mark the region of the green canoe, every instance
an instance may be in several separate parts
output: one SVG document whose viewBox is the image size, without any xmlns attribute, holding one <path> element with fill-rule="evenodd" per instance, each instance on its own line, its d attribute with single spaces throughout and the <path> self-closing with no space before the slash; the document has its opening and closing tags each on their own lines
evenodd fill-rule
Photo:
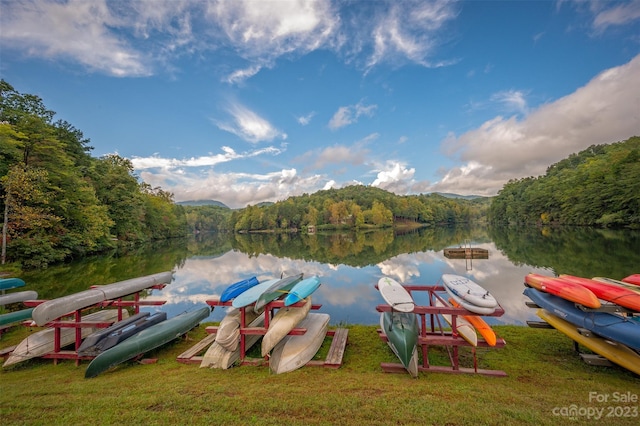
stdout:
<svg viewBox="0 0 640 426">
<path fill-rule="evenodd" d="M 181 336 L 199 324 L 200 322 L 208 317 L 211 311 L 209 307 L 205 307 L 194 311 L 186 312 L 161 322 L 144 330 L 102 353 L 92 360 L 85 373 L 85 378 L 91 378 L 96 376 L 110 368 L 163 345 Z"/>
<path fill-rule="evenodd" d="M 34 308 L 28 308 L 21 310 L 7 313 L 0 315 L 0 326 L 2 326 L 30 319 L 31 318 L 31 314 Z"/>
</svg>

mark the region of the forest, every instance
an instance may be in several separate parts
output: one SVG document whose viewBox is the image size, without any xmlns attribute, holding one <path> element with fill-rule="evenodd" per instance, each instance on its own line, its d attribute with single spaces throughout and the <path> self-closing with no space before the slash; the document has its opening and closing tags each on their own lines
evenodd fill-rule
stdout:
<svg viewBox="0 0 640 426">
<path fill-rule="evenodd" d="M 554 224 L 584 226 L 640 228 L 640 137 L 634 136 L 625 141 L 610 144 L 594 145 L 548 167 L 545 175 L 509 181 L 492 201 L 489 211 L 489 220 L 493 223 L 524 224 Z"/>
<path fill-rule="evenodd" d="M 144 241 L 185 235 L 187 227 L 184 209 L 173 202 L 173 196 L 159 188 L 153 188 L 136 178 L 130 161 L 115 154 L 97 158 L 92 157 L 90 142 L 80 130 L 63 120 L 54 121 L 55 112 L 46 108 L 41 98 L 34 95 L 18 93 L 7 81 L 0 80 L 0 185 L 4 221 L 2 239 L 2 262 L 19 262 L 24 269 L 45 267 L 50 264 L 84 256 L 113 248 L 118 244 L 134 244 Z"/>
</svg>

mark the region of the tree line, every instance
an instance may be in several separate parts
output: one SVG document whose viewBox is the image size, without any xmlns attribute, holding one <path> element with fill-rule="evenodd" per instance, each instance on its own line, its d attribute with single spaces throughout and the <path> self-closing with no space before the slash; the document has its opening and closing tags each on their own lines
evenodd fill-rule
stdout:
<svg viewBox="0 0 640 426">
<path fill-rule="evenodd" d="M 184 209 L 173 202 L 172 194 L 139 181 L 133 172 L 133 166 L 130 161 L 115 154 L 97 158 L 91 156 L 90 140 L 78 129 L 64 120 L 54 121 L 55 112 L 48 109 L 39 96 L 18 93 L 6 80 L 0 80 L 0 186 L 3 216 L 2 261 L 20 262 L 23 268 L 45 267 L 49 264 L 104 251 L 116 246 L 116 242 L 133 244 L 143 241 L 186 235 L 187 225 Z"/>
<path fill-rule="evenodd" d="M 246 232 L 307 230 L 311 227 L 316 230 L 331 229 L 353 229 L 382 228 L 408 224 L 412 226 L 431 226 L 439 224 L 467 223 L 480 220 L 485 217 L 489 206 L 489 198 L 479 198 L 471 200 L 450 198 L 436 194 L 400 196 L 379 188 L 361 185 L 354 185 L 338 189 L 322 190 L 312 194 L 305 194 L 274 203 L 249 206 L 243 209 L 231 210 L 216 206 L 196 207 L 186 206 L 188 221 L 194 232 L 214 230 L 219 231 Z"/>
<path fill-rule="evenodd" d="M 545 175 L 509 181 L 492 201 L 489 211 L 489 221 L 496 223 L 523 224 L 556 224 L 607 227 L 623 227 L 640 228 L 640 137 L 634 136 L 625 141 L 610 144 L 594 145 L 584 150 L 548 167 Z"/>
</svg>

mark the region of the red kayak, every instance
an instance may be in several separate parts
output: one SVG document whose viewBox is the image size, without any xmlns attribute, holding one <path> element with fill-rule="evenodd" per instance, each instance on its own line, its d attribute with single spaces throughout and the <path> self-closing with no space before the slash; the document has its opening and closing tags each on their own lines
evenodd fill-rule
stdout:
<svg viewBox="0 0 640 426">
<path fill-rule="evenodd" d="M 632 290 L 619 286 L 614 286 L 606 283 L 600 282 L 587 278 L 573 276 L 569 275 L 561 274 L 559 278 L 568 282 L 572 282 L 581 285 L 590 290 L 600 299 L 614 303 L 620 306 L 624 307 L 640 313 L 640 294 Z"/>
<path fill-rule="evenodd" d="M 622 279 L 621 281 L 631 284 L 635 285 L 640 286 L 640 274 L 634 274 Z"/>
<path fill-rule="evenodd" d="M 596 295 L 587 288 L 578 284 L 572 282 L 534 273 L 531 273 L 525 276 L 525 283 L 534 288 L 541 291 L 558 296 L 562 298 L 582 305 L 586 307 L 596 309 L 601 306 L 600 301 Z"/>
</svg>

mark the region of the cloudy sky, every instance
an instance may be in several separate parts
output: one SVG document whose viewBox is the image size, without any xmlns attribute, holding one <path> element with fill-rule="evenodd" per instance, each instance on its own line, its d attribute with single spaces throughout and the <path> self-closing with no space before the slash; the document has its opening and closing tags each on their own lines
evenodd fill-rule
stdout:
<svg viewBox="0 0 640 426">
<path fill-rule="evenodd" d="M 640 133 L 640 1 L 449 1 L 139 0 L 0 0 L 0 76 L 20 92 L 38 95 L 50 109 L 82 131 L 91 141 L 94 157 L 116 153 L 133 161 L 137 175 L 151 185 L 172 192 L 176 201 L 214 199 L 234 208 L 356 183 L 375 186 L 401 194 L 451 192 L 460 194 L 495 195 L 509 179 L 542 175 L 550 165 L 593 144 L 612 143 Z"/>
</svg>

